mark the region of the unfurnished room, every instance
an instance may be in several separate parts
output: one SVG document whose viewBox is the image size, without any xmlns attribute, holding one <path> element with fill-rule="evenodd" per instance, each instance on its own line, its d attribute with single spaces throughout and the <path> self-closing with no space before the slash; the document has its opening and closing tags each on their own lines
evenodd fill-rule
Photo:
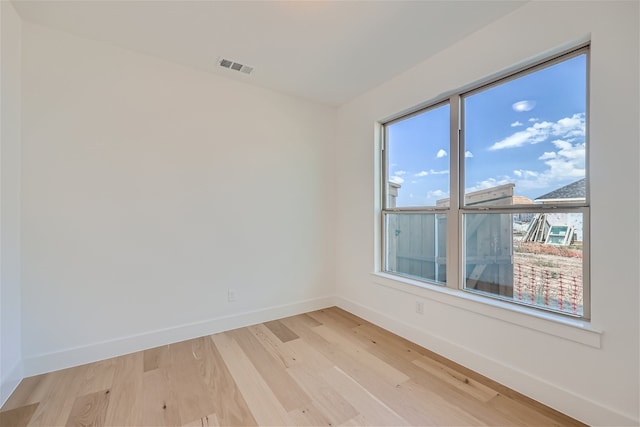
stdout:
<svg viewBox="0 0 640 427">
<path fill-rule="evenodd" d="M 0 426 L 400 426 L 640 426 L 640 2 L 511 0 L 414 1 L 0 0 Z"/>
</svg>

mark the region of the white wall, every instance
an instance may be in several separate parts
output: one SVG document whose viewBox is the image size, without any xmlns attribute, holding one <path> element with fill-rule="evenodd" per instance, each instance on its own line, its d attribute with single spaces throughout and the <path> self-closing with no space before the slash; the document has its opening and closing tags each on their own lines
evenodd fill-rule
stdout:
<svg viewBox="0 0 640 427">
<path fill-rule="evenodd" d="M 341 209 L 337 222 L 337 289 L 341 306 L 587 423 L 598 425 L 622 425 L 639 423 L 639 276 L 638 141 L 639 43 L 638 2 L 532 2 L 388 82 L 338 109 L 337 148 L 337 205 Z M 375 270 L 375 231 L 379 229 L 375 185 L 376 181 L 374 123 L 419 104 L 487 77 L 588 38 L 592 39 L 590 134 L 592 208 L 591 239 L 592 324 L 582 328 L 579 322 L 570 325 L 514 313 L 500 307 L 429 290 L 372 275 Z M 414 314 L 415 301 L 423 300 L 425 315 Z"/>
<path fill-rule="evenodd" d="M 329 220 L 334 187 L 332 142 L 335 138 L 335 110 L 118 48 L 25 22 L 23 34 L 23 270 L 23 342 L 25 373 L 29 375 L 330 305 L 334 294 L 332 225 Z M 228 288 L 236 291 L 237 302 L 227 302 Z"/>
<path fill-rule="evenodd" d="M 20 220 L 21 132 L 21 21 L 10 2 L 2 1 L 0 7 L 1 48 L 0 85 L 1 100 L 0 165 L 1 176 L 0 181 L 0 347 L 0 405 L 5 401 L 22 378 L 21 331 L 20 254 Z"/>
</svg>

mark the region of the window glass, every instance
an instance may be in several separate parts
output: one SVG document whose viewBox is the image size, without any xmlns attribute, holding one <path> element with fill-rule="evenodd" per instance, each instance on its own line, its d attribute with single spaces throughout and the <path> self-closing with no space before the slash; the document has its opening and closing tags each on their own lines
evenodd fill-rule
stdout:
<svg viewBox="0 0 640 427">
<path fill-rule="evenodd" d="M 486 294 L 520 303 L 576 316 L 583 316 L 583 215 L 579 213 L 555 211 L 551 213 L 508 214 L 498 213 L 464 214 L 464 287 L 468 290 Z M 528 216 L 531 220 L 522 220 Z"/>
<path fill-rule="evenodd" d="M 587 78 L 587 54 L 581 54 L 570 59 L 501 83 L 464 97 L 464 179 L 465 205 L 509 205 L 532 204 L 551 198 L 562 201 L 585 202 L 585 177 Z"/>
<path fill-rule="evenodd" d="M 400 274 L 406 276 L 439 283 L 446 283 L 446 215 L 440 214 L 405 213 L 405 214 L 389 213 L 385 215 L 386 243 L 386 260 L 385 271 Z"/>
<path fill-rule="evenodd" d="M 449 196 L 449 176 L 450 112 L 449 104 L 441 106 L 423 111 L 408 118 L 386 125 L 387 176 L 387 202 L 386 208 L 405 207 L 435 206 Z"/>
</svg>

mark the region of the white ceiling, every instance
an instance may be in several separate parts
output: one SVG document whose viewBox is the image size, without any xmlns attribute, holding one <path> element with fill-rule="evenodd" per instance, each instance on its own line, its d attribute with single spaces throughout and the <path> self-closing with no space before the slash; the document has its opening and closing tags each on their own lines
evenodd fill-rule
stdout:
<svg viewBox="0 0 640 427">
<path fill-rule="evenodd" d="M 505 1 L 313 1 L 139 1 L 50 1 L 12 0 L 22 19 L 144 53 L 224 76 L 325 104 L 337 106 L 399 74 L 471 33 L 525 4 L 523 0 Z M 222 57 L 255 67 L 254 73 L 247 75 L 219 67 L 216 59 Z"/>
</svg>

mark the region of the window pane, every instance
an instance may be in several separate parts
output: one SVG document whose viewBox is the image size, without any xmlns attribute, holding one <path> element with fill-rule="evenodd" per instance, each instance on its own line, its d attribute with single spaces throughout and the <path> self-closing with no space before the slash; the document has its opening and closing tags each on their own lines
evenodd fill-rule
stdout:
<svg viewBox="0 0 640 427">
<path fill-rule="evenodd" d="M 498 214 L 464 214 L 464 243 L 465 289 L 494 295 L 504 299 L 577 316 L 583 316 L 583 215 L 579 213 L 559 213 L 549 214 L 538 213 Z"/>
<path fill-rule="evenodd" d="M 442 214 L 426 214 L 410 213 L 406 214 L 386 213 L 385 218 L 386 241 L 385 250 L 385 271 L 425 280 L 441 283 L 446 283 L 446 216 Z"/>
<path fill-rule="evenodd" d="M 539 203 L 560 203 L 573 202 L 586 203 L 585 178 L 586 174 L 585 157 L 586 144 L 587 78 L 587 53 L 525 75 L 463 98 L 464 118 L 464 180 L 466 205 L 513 205 Z"/>
<path fill-rule="evenodd" d="M 387 173 L 387 208 L 417 206 L 436 206 L 439 200 L 449 198 L 449 177 L 450 109 L 448 104 L 424 111 L 408 118 L 386 125 Z"/>
</svg>

